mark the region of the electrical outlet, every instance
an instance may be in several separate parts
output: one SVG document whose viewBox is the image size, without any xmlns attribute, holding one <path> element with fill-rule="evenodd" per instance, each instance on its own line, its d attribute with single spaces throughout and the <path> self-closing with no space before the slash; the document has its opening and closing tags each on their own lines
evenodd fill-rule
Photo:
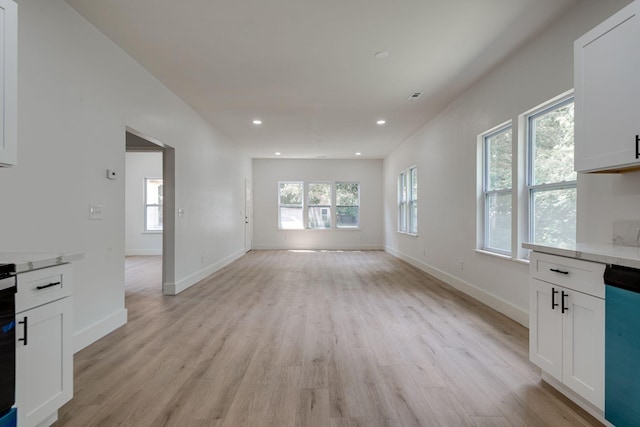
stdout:
<svg viewBox="0 0 640 427">
<path fill-rule="evenodd" d="M 89 219 L 92 220 L 102 220 L 103 218 L 103 206 L 101 205 L 93 205 L 95 206 L 90 206 L 89 215 Z"/>
<path fill-rule="evenodd" d="M 464 270 L 464 264 L 462 260 L 460 260 L 459 263 L 459 268 L 460 270 Z"/>
</svg>

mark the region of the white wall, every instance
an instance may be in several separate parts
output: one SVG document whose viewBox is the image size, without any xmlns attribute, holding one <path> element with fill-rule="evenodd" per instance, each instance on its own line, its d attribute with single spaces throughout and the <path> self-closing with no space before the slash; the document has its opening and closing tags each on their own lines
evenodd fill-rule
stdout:
<svg viewBox="0 0 640 427">
<path fill-rule="evenodd" d="M 106 168 L 122 172 L 125 168 L 125 131 L 127 126 L 176 149 L 176 206 L 184 209 L 184 217 L 176 219 L 175 277 L 167 278 L 180 290 L 244 253 L 244 181 L 251 178 L 251 161 L 221 134 L 210 126 L 195 112 L 61 0 L 20 0 L 19 5 L 19 165 L 0 170 L 0 192 L 4 200 L 0 214 L 0 252 L 45 251 L 84 251 L 85 259 L 75 264 L 74 308 L 75 342 L 78 349 L 101 337 L 126 321 L 124 301 L 125 207 L 125 179 L 106 180 Z M 90 204 L 103 204 L 104 221 L 88 221 L 88 209 Z"/>
<path fill-rule="evenodd" d="M 145 178 L 162 178 L 163 157 L 162 152 L 126 152 L 125 192 L 126 197 L 125 204 L 125 255 L 162 255 L 162 232 L 145 232 L 144 216 L 145 196 Z"/>
<path fill-rule="evenodd" d="M 254 249 L 383 249 L 382 180 L 382 160 L 298 160 L 276 159 L 253 159 L 254 213 Z M 278 230 L 278 181 L 343 181 L 360 183 L 360 230 Z"/>
<path fill-rule="evenodd" d="M 613 1 L 583 0 L 535 39 L 525 45 L 468 90 L 388 156 L 384 162 L 385 221 L 385 242 L 387 250 L 459 288 L 524 324 L 528 324 L 527 264 L 476 252 L 477 135 L 510 119 L 514 125 L 514 135 L 518 134 L 517 123 L 518 115 L 573 87 L 573 41 L 581 35 L 624 6 L 629 1 Z M 578 184 L 579 211 L 578 216 L 579 240 L 604 239 L 595 228 L 610 226 L 611 219 L 624 215 L 638 219 L 640 188 L 637 175 L 626 177 L 580 177 Z M 419 194 L 419 238 L 396 234 L 396 185 L 398 173 L 412 164 L 418 164 Z M 613 213 L 598 200 L 615 202 L 620 208 Z M 593 208 L 595 214 L 585 215 L 580 211 Z"/>
</svg>

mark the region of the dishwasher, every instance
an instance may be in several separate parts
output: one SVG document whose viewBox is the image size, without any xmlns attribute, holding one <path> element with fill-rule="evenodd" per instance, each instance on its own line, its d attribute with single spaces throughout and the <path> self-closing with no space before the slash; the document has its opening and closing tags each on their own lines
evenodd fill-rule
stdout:
<svg viewBox="0 0 640 427">
<path fill-rule="evenodd" d="M 635 427 L 640 426 L 640 269 L 611 265 L 605 269 L 604 280 L 605 286 L 605 419 L 617 427 Z"/>
</svg>

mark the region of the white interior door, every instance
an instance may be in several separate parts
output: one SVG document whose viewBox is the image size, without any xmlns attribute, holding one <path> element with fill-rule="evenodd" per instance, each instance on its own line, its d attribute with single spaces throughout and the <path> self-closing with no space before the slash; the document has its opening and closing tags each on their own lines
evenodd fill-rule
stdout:
<svg viewBox="0 0 640 427">
<path fill-rule="evenodd" d="M 245 184 L 245 251 L 248 252 L 252 250 L 253 223 L 252 188 L 252 182 L 246 179 Z"/>
</svg>

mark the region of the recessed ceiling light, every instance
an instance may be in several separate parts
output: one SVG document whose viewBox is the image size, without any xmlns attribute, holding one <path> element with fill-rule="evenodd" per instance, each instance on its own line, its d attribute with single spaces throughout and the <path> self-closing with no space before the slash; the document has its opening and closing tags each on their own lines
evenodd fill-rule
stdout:
<svg viewBox="0 0 640 427">
<path fill-rule="evenodd" d="M 281 152 L 275 152 L 276 157 L 277 156 L 280 156 L 281 154 Z"/>
<path fill-rule="evenodd" d="M 360 156 L 363 154 L 360 152 L 356 152 L 355 154 L 356 156 Z"/>
<path fill-rule="evenodd" d="M 389 56 L 389 52 L 387 51 L 379 51 L 375 53 L 374 56 L 377 59 L 385 59 Z"/>
<path fill-rule="evenodd" d="M 253 120 L 253 124 L 256 125 L 260 125 L 262 124 L 262 120 L 258 119 L 254 119 L 256 120 Z"/>
<path fill-rule="evenodd" d="M 380 119 L 382 120 L 377 120 L 376 124 L 377 123 L 379 125 L 384 125 L 386 122 L 386 120 L 384 120 Z"/>
</svg>

